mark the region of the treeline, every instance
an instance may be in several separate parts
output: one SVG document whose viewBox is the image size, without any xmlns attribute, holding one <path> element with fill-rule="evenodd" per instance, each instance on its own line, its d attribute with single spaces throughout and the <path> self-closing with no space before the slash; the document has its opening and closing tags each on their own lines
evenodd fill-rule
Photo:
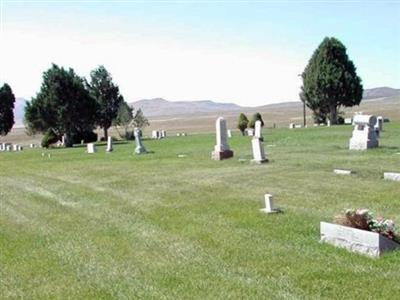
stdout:
<svg viewBox="0 0 400 300">
<path fill-rule="evenodd" d="M 66 69 L 53 64 L 50 69 L 43 73 L 43 80 L 40 90 L 32 100 L 26 103 L 24 123 L 29 134 L 44 133 L 42 145 L 46 147 L 50 144 L 56 142 L 64 137 L 65 146 L 69 147 L 81 141 L 90 142 L 97 140 L 97 136 L 93 131 L 97 126 L 104 130 L 104 139 L 108 138 L 108 130 L 112 125 L 123 126 L 124 132 L 120 135 L 129 139 L 132 135 L 128 128 L 134 123 L 134 126 L 141 127 L 148 125 L 148 121 L 139 109 L 135 114 L 133 110 L 125 101 L 119 90 L 118 86 L 114 84 L 111 75 L 104 66 L 100 66 L 90 73 L 90 82 L 76 74 L 72 68 Z"/>
</svg>

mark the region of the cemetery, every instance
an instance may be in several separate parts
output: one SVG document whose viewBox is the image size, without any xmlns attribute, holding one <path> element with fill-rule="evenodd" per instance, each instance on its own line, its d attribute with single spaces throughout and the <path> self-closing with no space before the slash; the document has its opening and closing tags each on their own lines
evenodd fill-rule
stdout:
<svg viewBox="0 0 400 300">
<path fill-rule="evenodd" d="M 286 300 L 321 299 L 367 299 L 400 300 L 400 112 L 399 61 L 400 1 L 268 1 L 157 0 L 21 1 L 0 0 L 0 32 L 2 43 L 0 83 L 0 299 L 268 299 Z"/>
<path fill-rule="evenodd" d="M 19 153 L 1 152 L 1 165 L 8 173 L 1 173 L 2 216 L 3 272 L 8 279 L 4 292 L 8 295 L 29 295 L 33 298 L 49 295 L 56 298 L 64 294 L 66 285 L 72 298 L 101 297 L 100 285 L 111 292 L 118 284 L 118 294 L 136 298 L 151 296 L 157 298 L 162 294 L 172 298 L 212 297 L 217 299 L 223 294 L 235 298 L 248 297 L 263 298 L 273 294 L 278 298 L 357 298 L 361 290 L 367 291 L 371 298 L 393 299 L 394 288 L 400 280 L 400 252 L 395 242 L 377 233 L 336 224 L 334 216 L 344 209 L 365 207 L 400 224 L 400 186 L 396 179 L 400 170 L 399 160 L 400 126 L 395 122 L 387 124 L 379 139 L 379 146 L 365 151 L 351 151 L 349 145 L 355 126 L 310 127 L 300 131 L 281 128 L 261 128 L 257 123 L 252 136 L 244 136 L 231 128 L 231 139 L 227 130 L 233 126 L 219 117 L 213 133 L 191 134 L 184 141 L 174 133 L 162 140 L 142 137 L 139 130 L 135 130 L 136 141 L 93 143 L 83 147 L 45 149 L 33 146 Z M 261 167 L 250 162 L 255 159 L 254 145 L 268 145 L 268 162 Z M 223 160 L 210 159 L 210 149 L 214 149 Z M 43 284 L 31 285 L 32 280 L 42 283 L 51 280 L 51 286 Z M 150 286 L 158 288 L 146 292 Z"/>
</svg>

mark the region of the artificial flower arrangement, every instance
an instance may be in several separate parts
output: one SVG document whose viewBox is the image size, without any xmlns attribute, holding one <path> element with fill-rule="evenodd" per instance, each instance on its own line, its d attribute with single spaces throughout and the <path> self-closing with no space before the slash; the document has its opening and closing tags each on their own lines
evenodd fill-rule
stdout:
<svg viewBox="0 0 400 300">
<path fill-rule="evenodd" d="M 387 238 L 400 243 L 400 235 L 396 232 L 396 228 L 395 224 L 392 220 L 379 217 L 374 218 L 374 214 L 367 209 L 346 209 L 343 213 L 335 217 L 335 223 L 345 226 L 375 232 L 381 234 Z"/>
</svg>

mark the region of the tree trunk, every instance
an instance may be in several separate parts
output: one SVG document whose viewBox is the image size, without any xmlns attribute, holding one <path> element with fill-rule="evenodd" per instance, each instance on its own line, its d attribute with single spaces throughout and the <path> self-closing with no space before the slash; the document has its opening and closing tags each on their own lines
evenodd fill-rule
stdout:
<svg viewBox="0 0 400 300">
<path fill-rule="evenodd" d="M 103 131 L 104 129 L 104 140 L 107 141 L 108 137 L 108 128 L 104 127 Z"/>
<path fill-rule="evenodd" d="M 329 118 L 331 122 L 331 124 L 337 124 L 337 106 L 333 104 L 331 104 L 330 107 L 330 114 Z"/>
</svg>

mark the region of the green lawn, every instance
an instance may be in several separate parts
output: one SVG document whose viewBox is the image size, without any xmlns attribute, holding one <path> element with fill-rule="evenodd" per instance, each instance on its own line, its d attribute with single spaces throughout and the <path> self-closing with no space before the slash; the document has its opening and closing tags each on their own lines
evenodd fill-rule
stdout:
<svg viewBox="0 0 400 300">
<path fill-rule="evenodd" d="M 400 171 L 400 123 L 386 123 L 380 148 L 360 153 L 346 150 L 353 127 L 347 126 L 325 128 L 264 130 L 264 135 L 269 164 L 252 166 L 250 138 L 236 135 L 229 141 L 236 157 L 220 162 L 210 160 L 210 153 L 214 145 L 214 135 L 197 135 L 185 137 L 171 137 L 158 141 L 145 140 L 144 145 L 154 153 L 135 157 L 133 143 L 114 144 L 114 152 L 107 154 L 103 144 L 94 155 L 86 154 L 84 148 L 50 150 L 51 158 L 41 156 L 42 149 L 27 149 L 19 153 L 0 153 L 0 246 L 1 298 L 50 299 L 339 299 L 400 299 L 400 252 L 389 253 L 376 260 L 319 243 L 319 221 L 329 221 L 344 208 L 369 208 L 400 223 L 400 183 L 382 180 L 384 171 Z M 268 215 L 259 212 L 265 192 L 273 194 L 277 205 L 284 210 L 284 214 Z M 351 168 L 356 175 L 347 176 L 333 175 L 333 168 Z M 185 158 L 178 158 L 178 154 L 187 154 Z"/>
</svg>

